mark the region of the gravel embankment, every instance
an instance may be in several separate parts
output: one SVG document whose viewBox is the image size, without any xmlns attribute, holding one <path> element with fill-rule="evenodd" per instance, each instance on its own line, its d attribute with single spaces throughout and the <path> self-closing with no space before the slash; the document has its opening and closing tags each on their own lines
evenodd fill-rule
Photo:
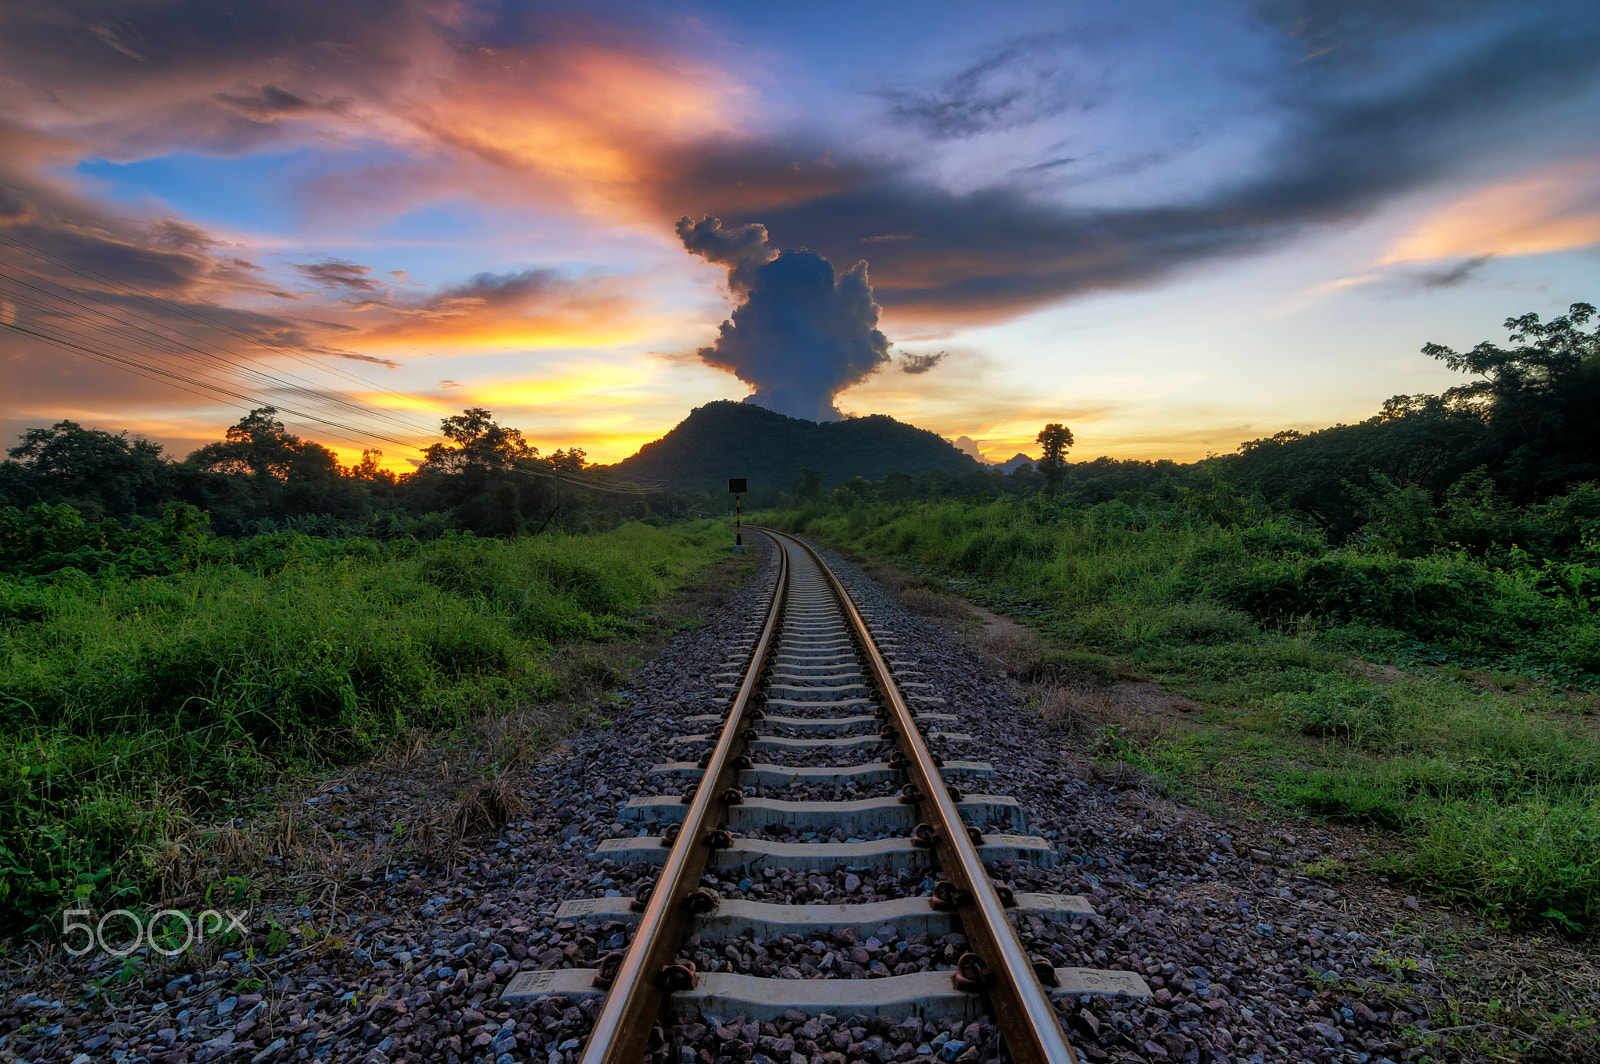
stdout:
<svg viewBox="0 0 1600 1064">
<path fill-rule="evenodd" d="M 695 759 L 701 750 L 669 740 L 709 726 L 678 724 L 679 717 L 717 710 L 709 700 L 739 635 L 755 620 L 755 584 L 640 669 L 607 726 L 586 730 L 516 778 L 530 813 L 500 830 L 467 839 L 454 869 L 435 869 L 400 845 L 382 849 L 393 825 L 438 809 L 464 782 L 427 754 L 415 764 L 354 773 L 307 797 L 296 813 L 300 832 L 322 831 L 385 857 L 339 890 L 276 908 L 275 921 L 296 930 L 275 957 L 258 934 L 253 957 L 242 945 L 199 970 L 151 967 L 120 985 L 116 957 L 62 958 L 14 972 L 0 1008 L 0 1060 L 139 1063 L 479 1061 L 571 1064 L 594 1011 L 550 1001 L 503 1008 L 496 996 L 516 970 L 587 966 L 628 940 L 620 924 L 558 922 L 552 914 L 561 899 L 629 893 L 645 871 L 589 858 L 595 843 L 647 830 L 617 819 L 629 797 L 672 793 L 683 785 L 649 773 L 658 761 Z M 969 742 L 936 744 L 947 757 L 992 760 L 999 773 L 966 789 L 1016 797 L 1028 810 L 1029 830 L 1054 841 L 1064 858 L 1055 869 L 1001 867 L 997 877 L 1019 889 L 1087 895 L 1100 915 L 1061 925 L 1027 919 L 1021 932 L 1030 950 L 1059 965 L 1137 970 L 1157 991 L 1149 1004 L 1088 997 L 1061 1004 L 1076 1046 L 1091 1061 L 1400 1061 L 1402 1027 L 1420 1026 L 1436 987 L 1426 970 L 1396 978 L 1381 932 L 1387 921 L 1326 886 L 1293 875 L 1290 864 L 1330 852 L 1336 842 L 1315 832 L 1252 840 L 1208 816 L 1092 781 L 1081 746 L 1044 731 L 1011 690 L 943 628 L 904 612 L 851 566 L 830 557 L 876 622 L 897 632 L 902 646 L 890 655 L 921 671 Z M 682 1064 L 752 1061 L 780 1064 L 995 1059 L 997 1043 L 989 1026 L 794 1014 L 759 1026 L 736 1016 L 700 1017 L 671 1026 L 656 1059 Z M 959 936 L 900 935 L 888 926 L 863 940 L 848 931 L 814 939 L 691 941 L 684 952 L 699 968 L 786 978 L 870 977 L 951 966 L 962 945 Z M 806 873 L 770 869 L 753 878 L 707 881 L 725 896 L 774 901 L 865 901 L 924 893 L 927 874 Z M 747 793 L 790 799 L 842 799 L 892 794 L 895 784 L 751 789 Z M 865 746 L 857 756 L 760 755 L 787 764 L 866 762 L 879 755 Z M 836 837 L 802 832 L 769 835 L 793 841 Z M 91 1006 L 83 996 L 98 981 L 109 989 Z"/>
</svg>

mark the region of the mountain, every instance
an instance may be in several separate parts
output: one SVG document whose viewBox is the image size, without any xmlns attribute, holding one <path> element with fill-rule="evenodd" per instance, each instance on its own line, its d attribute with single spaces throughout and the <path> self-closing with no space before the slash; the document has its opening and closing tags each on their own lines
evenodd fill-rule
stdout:
<svg viewBox="0 0 1600 1064">
<path fill-rule="evenodd" d="M 894 471 L 917 475 L 938 469 L 961 475 L 982 468 L 980 464 L 935 433 L 879 415 L 819 423 L 783 415 L 752 404 L 720 400 L 697 408 L 660 439 L 644 445 L 639 452 L 610 468 L 628 478 L 660 482 L 674 490 L 715 490 L 724 488 L 729 478 L 745 477 L 751 488 L 766 487 L 788 490 L 803 467 L 821 472 L 824 486 L 836 486 L 856 475 L 874 480 Z"/>
<path fill-rule="evenodd" d="M 1029 455 L 1019 452 L 1009 460 L 991 467 L 1007 474 L 1013 473 L 1020 465 L 1027 464 L 1036 465 L 1037 461 Z"/>
</svg>

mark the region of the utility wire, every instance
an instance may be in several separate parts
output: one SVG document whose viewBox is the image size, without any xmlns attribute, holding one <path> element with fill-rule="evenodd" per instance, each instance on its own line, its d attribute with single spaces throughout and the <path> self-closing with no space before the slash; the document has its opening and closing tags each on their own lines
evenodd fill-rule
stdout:
<svg viewBox="0 0 1600 1064">
<path fill-rule="evenodd" d="M 82 277 L 100 281 L 123 293 L 133 295 L 157 307 L 231 334 L 252 345 L 270 348 L 308 366 L 334 373 L 375 392 L 409 403 L 419 401 L 416 397 L 387 390 L 338 366 L 324 364 L 311 359 L 290 345 L 243 331 L 228 323 L 189 306 L 148 292 L 138 287 L 23 241 L 10 234 L 0 232 L 0 244 L 6 244 Z M 453 412 L 427 398 L 422 402 L 447 415 Z"/>
<path fill-rule="evenodd" d="M 96 316 L 121 327 L 121 331 L 112 331 L 119 341 L 143 345 L 155 356 L 168 356 L 162 345 L 174 344 L 205 359 L 218 358 L 218 352 L 197 347 L 179 336 L 173 336 L 142 327 L 105 309 L 48 289 L 12 274 L 4 265 L 0 265 L 0 276 L 19 286 L 78 309 L 79 315 L 34 299 L 31 305 L 49 315 L 93 323 L 91 316 Z M 232 360 L 224 354 L 219 360 L 265 385 L 317 395 L 325 401 L 359 415 L 371 416 L 374 411 L 339 392 L 320 387 L 310 380 L 289 373 L 290 380 Z M 399 429 L 431 435 L 432 429 L 378 410 L 378 417 Z M 133 311 L 131 317 L 151 321 Z M 39 281 L 37 275 L 24 274 Z M 187 372 L 202 372 L 193 367 Z M 19 291 L 16 296 L 26 300 Z"/>
<path fill-rule="evenodd" d="M 390 443 L 408 450 L 421 450 L 411 442 L 238 391 L 227 378 L 217 379 L 208 368 L 150 363 L 147 358 L 163 363 L 174 356 L 162 346 L 171 343 L 203 357 L 217 357 L 215 352 L 204 350 L 164 331 L 170 327 L 124 306 L 115 310 L 156 327 L 148 329 L 104 309 L 14 276 L 0 263 L 0 276 L 38 295 L 31 297 L 13 290 L 12 301 L 54 320 L 50 324 L 35 322 L 39 329 L 1 321 L 9 329 L 114 365 L 126 371 L 206 399 L 222 397 L 254 405 L 274 405 L 292 416 L 321 425 L 336 437 L 359 445 L 369 439 Z M 284 345 L 266 342 L 173 301 L 152 295 L 1 233 L 0 242 L 83 277 L 97 279 L 185 317 L 231 333 L 257 345 L 272 347 L 300 361 L 318 365 Z M 403 429 L 433 433 L 339 392 L 324 388 L 294 373 L 284 373 L 293 381 L 223 357 L 221 361 L 262 385 L 311 395 L 359 416 L 375 416 Z M 597 478 L 594 474 L 575 473 L 514 458 L 504 467 L 590 490 L 633 495 L 655 494 L 663 489 L 659 485 Z M 107 331 L 98 317 L 128 330 L 91 338 L 81 334 L 84 325 Z M 23 275 L 61 289 L 60 283 L 30 271 Z M 370 382 L 335 368 L 340 375 L 374 389 Z M 75 312 L 50 303 L 50 298 L 75 308 Z M 381 392 L 409 402 L 412 398 L 392 392 Z M 79 333 L 62 325 L 62 321 L 79 325 Z"/>
<path fill-rule="evenodd" d="M 258 398 L 215 384 L 196 379 L 174 371 L 155 369 L 139 364 L 136 360 L 94 349 L 79 343 L 32 329 L 10 322 L 1 323 L 10 329 L 101 360 L 146 372 L 142 375 L 155 374 L 170 381 L 174 380 L 250 404 L 261 402 Z M 316 415 L 284 406 L 285 411 L 295 416 L 327 426 L 343 438 L 343 431 L 356 431 Z M 412 444 L 374 432 L 361 433 L 371 438 L 393 443 L 399 446 L 414 449 Z"/>
<path fill-rule="evenodd" d="M 256 397 L 172 371 L 145 366 L 134 359 L 103 351 L 66 339 L 10 322 L 0 322 L 6 328 L 119 366 L 151 379 L 174 385 L 204 398 L 213 398 L 218 395 L 251 404 L 262 401 Z M 503 466 L 537 477 L 560 481 L 582 488 L 619 494 L 642 495 L 658 493 L 662 489 L 656 486 L 625 481 L 617 482 L 603 481 L 533 464 L 526 460 L 514 459 Z M 414 450 L 413 444 L 374 432 L 360 430 L 302 411 L 283 406 L 284 412 L 325 425 L 336 437 L 360 444 L 363 437 L 391 443 Z"/>
</svg>

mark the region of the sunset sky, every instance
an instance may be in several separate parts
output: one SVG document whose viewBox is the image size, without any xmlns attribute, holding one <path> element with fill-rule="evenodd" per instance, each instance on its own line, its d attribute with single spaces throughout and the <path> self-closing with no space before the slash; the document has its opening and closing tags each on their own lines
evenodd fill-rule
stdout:
<svg viewBox="0 0 1600 1064">
<path fill-rule="evenodd" d="M 25 428 L 65 419 L 152 436 L 180 457 L 262 402 L 298 411 L 284 420 L 351 459 L 375 445 L 400 469 L 448 413 L 483 405 L 545 450 L 576 445 L 604 463 L 625 457 L 707 401 L 759 394 L 789 413 L 886 414 L 975 444 L 993 462 L 1028 449 L 1043 422 L 1066 421 L 1078 438 L 1072 457 L 1197 458 L 1276 431 L 1364 419 L 1392 394 L 1443 390 L 1455 379 L 1418 349 L 1504 339 L 1503 318 L 1600 297 L 1600 4 L 1460 0 L 1052 3 L 563 4 L 309 0 L 82 3 L 0 1 L 0 325 L 0 399 L 0 447 Z"/>
</svg>

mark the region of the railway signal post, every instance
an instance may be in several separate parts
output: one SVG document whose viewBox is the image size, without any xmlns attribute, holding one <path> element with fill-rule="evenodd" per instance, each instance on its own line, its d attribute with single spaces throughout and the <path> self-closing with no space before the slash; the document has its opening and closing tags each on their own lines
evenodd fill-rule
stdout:
<svg viewBox="0 0 1600 1064">
<path fill-rule="evenodd" d="M 729 478 L 728 483 L 728 492 L 734 495 L 735 503 L 734 515 L 735 519 L 735 536 L 734 553 L 745 553 L 745 547 L 742 538 L 742 526 L 741 495 L 747 491 L 747 478 Z"/>
</svg>

